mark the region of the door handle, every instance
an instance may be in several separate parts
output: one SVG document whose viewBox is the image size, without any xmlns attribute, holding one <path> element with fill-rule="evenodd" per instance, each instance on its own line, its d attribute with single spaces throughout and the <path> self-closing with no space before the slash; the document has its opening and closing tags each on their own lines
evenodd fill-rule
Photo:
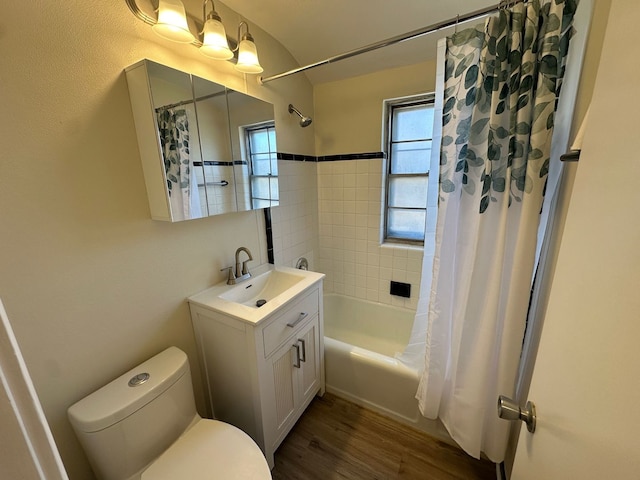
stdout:
<svg viewBox="0 0 640 480">
<path fill-rule="evenodd" d="M 298 342 L 301 343 L 302 347 L 301 361 L 304 362 L 306 362 L 306 344 L 304 339 L 298 339 Z"/>
<path fill-rule="evenodd" d="M 498 402 L 497 406 L 498 410 L 498 415 L 500 418 L 512 421 L 521 420 L 527 425 L 527 428 L 530 433 L 534 433 L 536 426 L 536 411 L 535 404 L 528 400 L 523 410 L 516 402 L 506 396 L 500 395 L 498 398 Z"/>
</svg>

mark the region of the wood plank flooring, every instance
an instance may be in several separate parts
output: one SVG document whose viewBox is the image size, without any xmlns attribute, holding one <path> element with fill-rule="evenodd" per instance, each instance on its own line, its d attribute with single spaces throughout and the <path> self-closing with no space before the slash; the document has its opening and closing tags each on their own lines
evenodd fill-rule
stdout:
<svg viewBox="0 0 640 480">
<path fill-rule="evenodd" d="M 330 394 L 325 394 L 324 398 L 316 398 L 275 453 L 275 467 L 272 472 L 273 480 L 328 480 L 337 479 L 360 480 L 495 480 L 495 465 L 487 461 L 478 461 L 456 448 L 418 431 Z"/>
</svg>

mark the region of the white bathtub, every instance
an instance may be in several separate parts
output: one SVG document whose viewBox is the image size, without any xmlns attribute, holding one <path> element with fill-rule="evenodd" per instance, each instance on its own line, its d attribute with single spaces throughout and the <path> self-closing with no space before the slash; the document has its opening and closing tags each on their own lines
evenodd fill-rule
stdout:
<svg viewBox="0 0 640 480">
<path fill-rule="evenodd" d="M 420 414 L 415 396 L 418 386 L 419 372 L 403 364 L 394 357 L 397 352 L 402 352 L 409 339 L 414 317 L 413 311 L 335 294 L 326 294 L 324 300 L 325 366 L 327 391 L 419 429 L 448 442 L 453 442 L 440 422 L 427 419 Z"/>
</svg>

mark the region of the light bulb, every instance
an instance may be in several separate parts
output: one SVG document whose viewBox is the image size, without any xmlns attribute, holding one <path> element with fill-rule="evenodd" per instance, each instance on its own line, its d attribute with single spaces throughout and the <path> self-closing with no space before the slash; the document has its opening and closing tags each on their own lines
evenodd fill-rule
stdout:
<svg viewBox="0 0 640 480">
<path fill-rule="evenodd" d="M 258 58 L 256 46 L 251 35 L 247 33 L 243 37 L 239 45 L 238 56 L 238 60 L 235 69 L 244 73 L 257 74 L 263 72 L 263 69 L 260 64 Z"/>
<path fill-rule="evenodd" d="M 155 33 L 164 38 L 181 43 L 192 43 L 195 39 L 189 29 L 186 17 L 184 6 L 180 0 L 159 0 L 158 15 L 158 22 L 152 27 Z"/>
<path fill-rule="evenodd" d="M 199 49 L 202 54 L 214 59 L 221 60 L 227 60 L 233 57 L 233 53 L 229 47 L 224 27 L 219 16 L 213 12 L 212 12 L 206 21 L 203 30 L 204 35 L 203 44 Z"/>
</svg>

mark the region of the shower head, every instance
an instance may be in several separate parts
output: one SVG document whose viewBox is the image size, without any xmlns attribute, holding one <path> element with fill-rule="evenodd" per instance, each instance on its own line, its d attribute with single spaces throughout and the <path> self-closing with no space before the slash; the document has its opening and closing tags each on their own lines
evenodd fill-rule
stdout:
<svg viewBox="0 0 640 480">
<path fill-rule="evenodd" d="M 289 104 L 288 109 L 289 113 L 296 113 L 300 118 L 300 126 L 304 128 L 305 127 L 306 127 L 312 123 L 312 119 L 309 117 L 305 116 L 299 111 L 291 104 Z"/>
</svg>

